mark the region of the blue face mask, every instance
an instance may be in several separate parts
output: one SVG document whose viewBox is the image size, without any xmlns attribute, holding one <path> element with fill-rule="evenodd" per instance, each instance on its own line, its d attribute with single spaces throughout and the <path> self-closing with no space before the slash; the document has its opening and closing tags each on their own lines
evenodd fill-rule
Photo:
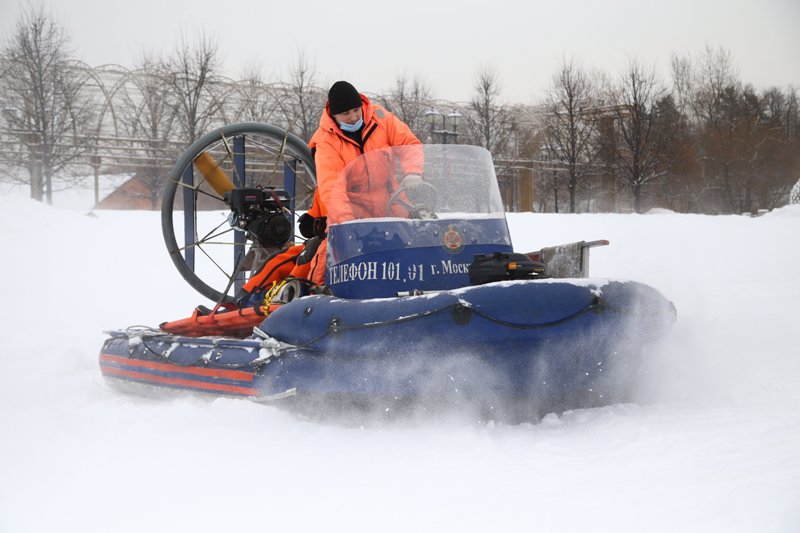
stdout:
<svg viewBox="0 0 800 533">
<path fill-rule="evenodd" d="M 350 125 L 352 124 L 340 123 L 339 125 L 342 130 L 348 132 L 356 132 L 364 125 L 363 118 L 361 118 L 354 124 Z"/>
</svg>

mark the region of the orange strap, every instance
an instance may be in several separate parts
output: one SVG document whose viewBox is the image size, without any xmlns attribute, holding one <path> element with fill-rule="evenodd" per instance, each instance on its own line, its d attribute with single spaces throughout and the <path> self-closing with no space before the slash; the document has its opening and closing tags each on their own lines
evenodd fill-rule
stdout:
<svg viewBox="0 0 800 533">
<path fill-rule="evenodd" d="M 251 335 L 254 327 L 259 325 L 265 319 L 265 314 L 259 310 L 251 307 L 232 311 L 219 312 L 201 316 L 197 308 L 190 317 L 160 324 L 161 330 L 172 334 L 193 337 L 217 335 L 244 338 Z M 271 314 L 280 304 L 271 304 L 269 310 Z"/>
<path fill-rule="evenodd" d="M 251 293 L 268 286 L 274 282 L 278 282 L 286 278 L 291 272 L 294 267 L 298 256 L 303 250 L 304 245 L 295 245 L 283 252 L 277 254 L 267 261 L 260 271 L 248 280 L 243 288 Z"/>
</svg>

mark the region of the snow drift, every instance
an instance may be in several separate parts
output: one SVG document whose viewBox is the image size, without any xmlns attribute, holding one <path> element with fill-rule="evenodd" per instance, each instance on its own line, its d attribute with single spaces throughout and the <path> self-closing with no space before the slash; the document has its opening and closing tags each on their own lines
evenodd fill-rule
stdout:
<svg viewBox="0 0 800 533">
<path fill-rule="evenodd" d="M 188 397 L 163 403 L 120 394 L 107 388 L 98 371 L 97 354 L 106 330 L 137 324 L 151 325 L 186 314 L 203 299 L 184 283 L 168 259 L 161 240 L 158 213 L 53 209 L 12 194 L 0 196 L 0 216 L 4 222 L 0 354 L 0 531 L 231 531 L 242 528 L 347 531 L 541 530 L 546 531 L 797 531 L 800 527 L 800 409 L 797 305 L 800 300 L 800 206 L 789 206 L 760 217 L 680 215 L 583 215 L 511 214 L 508 221 L 517 251 L 566 242 L 607 238 L 612 245 L 592 252 L 592 276 L 639 280 L 658 289 L 676 304 L 679 318 L 668 340 L 648 355 L 639 377 L 635 403 L 548 415 L 538 424 L 507 425 L 440 418 L 361 427 L 298 418 L 271 407 L 240 400 Z"/>
</svg>

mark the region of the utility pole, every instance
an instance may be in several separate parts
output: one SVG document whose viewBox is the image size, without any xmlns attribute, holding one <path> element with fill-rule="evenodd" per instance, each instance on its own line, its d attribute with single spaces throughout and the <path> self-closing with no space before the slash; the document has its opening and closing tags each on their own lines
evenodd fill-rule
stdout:
<svg viewBox="0 0 800 533">
<path fill-rule="evenodd" d="M 99 203 L 99 170 L 101 163 L 101 157 L 98 155 L 92 155 L 90 158 L 90 163 L 93 169 L 94 175 L 94 202 L 95 208 Z"/>
<path fill-rule="evenodd" d="M 554 208 L 556 213 L 560 212 L 559 211 L 558 198 L 558 189 L 557 170 L 553 169 L 553 179 L 554 201 L 555 203 Z"/>
</svg>

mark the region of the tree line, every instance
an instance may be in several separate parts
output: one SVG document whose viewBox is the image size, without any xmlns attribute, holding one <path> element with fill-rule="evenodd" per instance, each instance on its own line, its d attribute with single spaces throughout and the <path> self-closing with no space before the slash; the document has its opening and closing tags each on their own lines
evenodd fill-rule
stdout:
<svg viewBox="0 0 800 533">
<path fill-rule="evenodd" d="M 423 142 L 477 144 L 492 152 L 503 197 L 508 210 L 554 212 L 621 212 L 665 208 L 681 212 L 714 213 L 756 212 L 785 204 L 800 175 L 800 116 L 797 87 L 758 89 L 740 79 L 730 52 L 710 47 L 697 54 L 671 57 L 669 84 L 659 79 L 654 68 L 635 58 L 616 76 L 585 67 L 576 58 L 564 58 L 556 69 L 545 95 L 534 105 L 503 103 L 501 75 L 489 64 L 477 70 L 470 102 L 435 100 L 431 87 L 417 77 L 399 74 L 386 94 L 367 94 L 403 119 Z M 134 174 L 148 189 L 153 208 L 157 207 L 169 168 L 186 146 L 214 127 L 238 121 L 265 122 L 280 126 L 306 140 L 315 132 L 327 90 L 318 86 L 318 74 L 301 51 L 294 60 L 286 80 L 266 82 L 254 68 L 235 81 L 222 76 L 217 43 L 202 34 L 180 40 L 173 51 L 162 58 L 143 55 L 132 69 L 117 67 L 92 68 L 71 55 L 68 31 L 42 7 L 28 7 L 0 46 L 0 179 L 28 184 L 32 198 L 52 202 L 53 191 L 71 186 L 89 171 Z"/>
</svg>

